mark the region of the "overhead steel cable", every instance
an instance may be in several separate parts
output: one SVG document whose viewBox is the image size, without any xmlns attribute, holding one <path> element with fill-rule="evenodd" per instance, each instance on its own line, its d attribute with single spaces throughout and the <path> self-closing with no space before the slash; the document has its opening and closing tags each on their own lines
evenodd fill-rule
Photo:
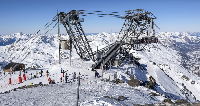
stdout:
<svg viewBox="0 0 200 106">
<path fill-rule="evenodd" d="M 22 48 L 23 51 L 25 49 L 25 46 L 24 45 L 26 45 L 32 38 L 33 40 L 36 39 L 39 35 L 38 33 L 42 30 L 42 28 L 36 32 L 35 34 L 33 34 L 33 36 L 30 37 L 25 43 L 22 45 L 21 44 L 18 44 L 18 47 L 19 45 L 24 46 Z M 46 28 L 49 27 L 53 22 L 51 24 L 49 24 L 51 21 L 48 22 L 47 24 L 46 23 L 44 27 L 47 26 L 44 30 L 45 30 Z M 13 53 L 8 58 L 7 60 L 9 60 L 10 58 L 13 59 L 15 56 L 13 58 L 10 57 L 15 54 Z M 57 22 L 51 30 L 56 26 Z M 20 53 L 17 59 L 20 57 Z M 27 53 L 28 49 L 26 50 Z M 38 40 L 34 42 L 37 42 Z M 31 52 L 29 52 L 27 55 Z M 46 32 L 45 34 L 48 33 Z M 22 62 L 24 59 L 21 61 Z M 36 37 L 35 35 L 37 35 Z M 17 46 L 16 44 L 15 46 Z M 5 62 L 5 60 L 3 62 Z M 55 18 L 55 17 L 54 18 Z M 49 25 L 48 24 L 49 24 Z M 47 26 L 48 25 L 48 26 Z M 49 31 L 49 30 L 48 30 Z M 16 54 L 15 55 L 16 55 Z"/>
<path fill-rule="evenodd" d="M 33 36 L 30 37 L 29 39 L 25 42 L 25 44 L 22 45 L 23 47 L 22 48 L 23 51 L 25 49 L 25 46 L 24 46 L 26 43 L 28 43 L 31 39 L 36 39 L 40 35 L 38 33 L 42 30 L 42 28 L 41 29 L 37 31 L 37 33 L 33 34 Z M 52 21 L 49 21 L 47 24 L 44 25 L 44 27 L 47 26 L 44 30 L 45 30 L 46 28 L 49 27 L 52 23 L 49 25 L 48 24 Z M 13 58 L 10 57 L 15 54 L 13 53 L 8 58 L 7 60 L 9 60 L 10 58 L 13 59 Z M 14 45 L 14 46 L 18 46 L 22 44 Z M 6 60 L 2 61 L 5 62 Z M 35 36 L 35 35 L 38 35 L 38 36 Z M 55 18 L 55 17 L 54 17 Z M 48 26 L 47 25 L 48 25 Z M 15 56 L 14 56 L 15 57 Z M 18 57 L 19 58 L 19 57 Z"/>
<path fill-rule="evenodd" d="M 49 21 L 47 24 L 46 23 L 44 27 L 49 23 Z"/>
</svg>

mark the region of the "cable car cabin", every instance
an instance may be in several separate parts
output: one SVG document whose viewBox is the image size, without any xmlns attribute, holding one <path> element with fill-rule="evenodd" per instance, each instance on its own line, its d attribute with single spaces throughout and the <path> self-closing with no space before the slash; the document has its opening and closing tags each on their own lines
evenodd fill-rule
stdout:
<svg viewBox="0 0 200 106">
<path fill-rule="evenodd" d="M 141 39 L 134 39 L 130 38 L 132 39 L 128 39 L 128 44 L 132 45 L 135 44 L 140 44 L 141 43 Z"/>
<path fill-rule="evenodd" d="M 158 42 L 158 38 L 154 36 L 152 36 L 151 39 L 153 43 L 157 43 Z"/>
<path fill-rule="evenodd" d="M 144 37 L 141 39 L 141 43 L 149 43 L 149 37 Z"/>
<path fill-rule="evenodd" d="M 144 37 L 141 39 L 141 43 L 157 43 L 158 42 L 158 38 L 154 36 L 150 36 L 152 37 Z"/>
<path fill-rule="evenodd" d="M 134 44 L 140 44 L 141 43 L 141 39 L 137 39 L 133 40 L 134 42 Z"/>
</svg>

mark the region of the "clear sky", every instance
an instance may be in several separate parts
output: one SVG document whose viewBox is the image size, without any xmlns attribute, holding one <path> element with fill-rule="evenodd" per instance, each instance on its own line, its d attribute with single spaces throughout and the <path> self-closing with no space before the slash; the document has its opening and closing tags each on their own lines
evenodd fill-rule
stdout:
<svg viewBox="0 0 200 106">
<path fill-rule="evenodd" d="M 0 34 L 10 34 L 20 32 L 31 34 L 36 33 L 39 29 L 43 28 L 46 23 L 52 20 L 52 19 L 57 13 L 57 8 L 59 12 L 68 12 L 71 10 L 87 10 L 86 13 L 89 12 L 98 11 L 96 10 L 102 11 L 105 13 L 109 13 L 117 11 L 120 15 L 124 15 L 125 11 L 128 10 L 140 9 L 144 9 L 153 13 L 157 18 L 154 22 L 161 28 L 160 30 L 156 29 L 156 32 L 182 32 L 187 31 L 196 32 L 200 32 L 200 0 L 0 0 Z M 84 17 L 85 21 L 82 23 L 83 29 L 85 33 L 113 32 L 119 32 L 124 22 L 124 19 L 117 18 L 111 17 L 105 17 L 101 18 L 96 15 L 91 15 Z M 61 33 L 66 33 L 66 32 L 63 26 L 61 26 Z M 55 29 L 50 32 L 52 33 L 56 33 L 57 29 Z"/>
</svg>

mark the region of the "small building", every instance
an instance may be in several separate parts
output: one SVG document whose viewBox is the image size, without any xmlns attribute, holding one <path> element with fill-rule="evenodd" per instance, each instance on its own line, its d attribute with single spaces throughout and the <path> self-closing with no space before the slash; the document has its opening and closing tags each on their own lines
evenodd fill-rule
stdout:
<svg viewBox="0 0 200 106">
<path fill-rule="evenodd" d="M 4 67 L 2 68 L 6 71 L 4 72 L 10 72 L 11 67 L 12 69 L 12 71 L 18 71 L 24 69 L 25 69 L 25 64 L 21 63 L 16 63 L 12 62 L 10 63 Z"/>
<path fill-rule="evenodd" d="M 64 50 L 70 50 L 70 44 L 69 40 L 61 40 L 61 48 Z"/>
<path fill-rule="evenodd" d="M 109 81 L 112 81 L 117 79 L 117 72 L 113 71 L 109 71 L 111 70 L 104 72 L 103 75 L 103 79 L 105 79 Z"/>
<path fill-rule="evenodd" d="M 115 59 L 114 62 L 113 66 L 114 65 L 115 66 L 119 66 L 119 59 Z"/>
</svg>

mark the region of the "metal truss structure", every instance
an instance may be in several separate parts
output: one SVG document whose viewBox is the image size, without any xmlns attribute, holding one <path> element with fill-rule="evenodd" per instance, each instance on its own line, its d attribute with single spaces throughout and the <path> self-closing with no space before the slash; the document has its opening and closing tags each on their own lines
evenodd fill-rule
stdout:
<svg viewBox="0 0 200 106">
<path fill-rule="evenodd" d="M 80 11 L 73 10 L 68 13 L 61 12 L 53 19 L 54 23 L 57 19 L 63 24 L 67 31 L 71 42 L 76 50 L 77 54 L 83 59 L 85 58 L 88 59 L 88 58 L 94 61 L 97 60 L 97 59 L 94 58 L 94 55 L 99 53 L 104 54 L 100 60 L 99 58 L 97 62 L 94 64 L 92 68 L 95 69 L 105 65 L 109 62 L 113 61 L 114 57 L 119 53 L 119 51 L 127 48 L 121 47 L 126 44 L 131 47 L 134 47 L 135 44 L 141 44 L 146 43 L 144 44 L 151 43 L 155 43 L 159 40 L 158 39 L 154 37 L 150 37 L 150 33 L 152 29 L 155 34 L 153 19 L 157 19 L 156 18 L 151 12 L 144 11 L 143 9 L 135 9 L 137 10 L 132 10 L 124 11 L 128 14 L 124 17 L 120 17 L 121 19 L 125 19 L 125 21 L 121 30 L 118 37 L 118 41 L 117 41 L 101 50 L 99 50 L 93 53 L 83 30 L 80 22 L 81 22 L 85 21 L 81 18 L 79 18 L 79 15 L 84 13 Z M 148 33 L 146 37 L 140 38 L 139 38 L 144 32 Z"/>
<path fill-rule="evenodd" d="M 68 13 L 60 12 L 57 16 L 53 21 L 56 21 L 58 18 L 60 21 L 60 23 L 62 23 L 66 29 L 67 32 L 70 38 L 71 43 L 74 45 L 74 49 L 75 48 L 77 53 L 82 59 L 87 58 L 94 60 L 94 58 L 92 50 L 89 44 L 86 36 L 83 30 L 80 22 L 83 22 L 84 20 L 80 18 L 79 19 L 79 14 L 81 14 L 81 12 L 79 11 L 73 10 Z"/>
<path fill-rule="evenodd" d="M 102 58 L 97 62 L 93 66 L 94 70 L 96 68 L 100 68 L 100 66 L 103 66 L 114 60 L 116 58 L 112 58 L 114 57 L 118 54 L 120 50 L 127 49 L 127 48 L 122 47 L 123 45 L 128 44 L 129 48 L 134 47 L 135 44 L 151 43 L 155 43 L 157 42 L 157 38 L 153 39 L 154 37 L 148 37 L 149 36 L 150 36 L 150 31 L 153 30 L 155 34 L 155 31 L 153 25 L 153 19 L 155 19 L 157 18 L 150 13 L 152 12 L 143 12 L 143 9 L 136 9 L 138 10 L 134 10 L 124 11 L 128 13 L 127 14 L 125 17 L 120 17 L 123 19 L 125 19 L 125 21 L 121 30 L 119 34 L 120 35 L 122 35 L 123 36 L 119 38 L 119 35 L 118 37 L 119 41 L 117 41 L 106 51 L 102 51 L 105 52 Z M 147 37 L 144 38 L 140 39 L 139 38 L 146 30 L 148 33 Z M 130 39 L 132 40 L 127 40 Z M 149 42 L 150 41 L 152 42 Z"/>
<path fill-rule="evenodd" d="M 121 30 L 119 34 L 123 34 L 123 37 L 120 39 L 123 41 L 128 37 L 130 37 L 138 39 L 140 35 L 144 33 L 146 31 L 148 32 L 148 36 L 150 36 L 150 32 L 152 28 L 155 34 L 155 31 L 153 27 L 153 19 L 156 19 L 156 17 L 150 12 L 145 11 L 145 13 L 143 9 L 137 9 L 135 10 L 124 11 L 129 15 L 124 16 L 126 17 L 122 17 L 120 18 L 125 19 L 125 21 Z"/>
</svg>

